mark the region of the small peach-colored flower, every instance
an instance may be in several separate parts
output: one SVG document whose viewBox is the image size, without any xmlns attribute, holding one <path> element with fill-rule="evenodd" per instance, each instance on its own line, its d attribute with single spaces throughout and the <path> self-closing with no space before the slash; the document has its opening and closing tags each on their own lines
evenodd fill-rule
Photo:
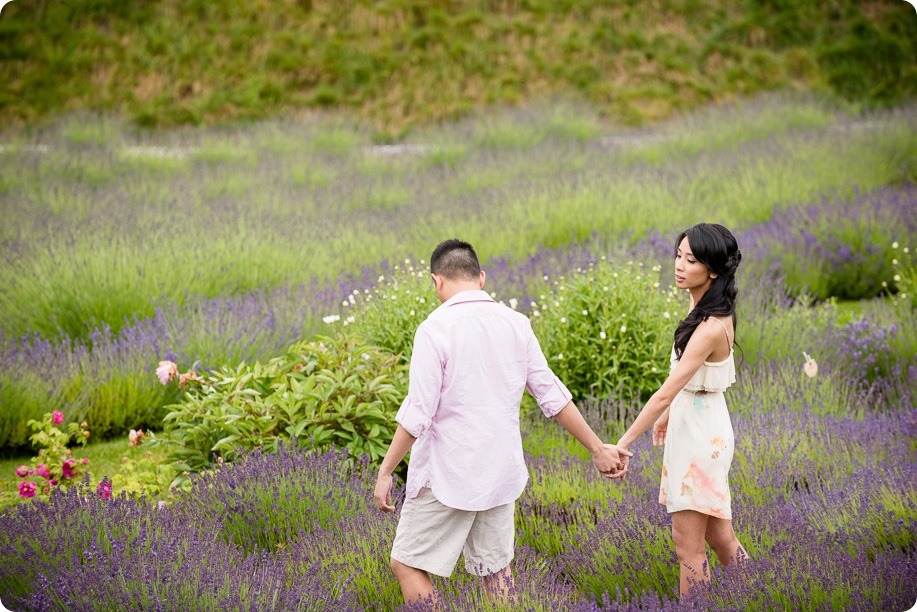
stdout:
<svg viewBox="0 0 917 612">
<path fill-rule="evenodd" d="M 160 361 L 156 370 L 156 374 L 160 381 L 160 383 L 164 385 L 174 378 L 178 376 L 178 369 L 176 364 L 171 361 Z"/>
<path fill-rule="evenodd" d="M 193 371 L 189 371 L 179 376 L 179 386 L 183 388 L 191 381 L 199 381 L 201 380 Z"/>
<path fill-rule="evenodd" d="M 129 446 L 139 446 L 145 436 L 144 432 L 141 430 L 136 431 L 132 429 L 129 433 Z"/>
</svg>

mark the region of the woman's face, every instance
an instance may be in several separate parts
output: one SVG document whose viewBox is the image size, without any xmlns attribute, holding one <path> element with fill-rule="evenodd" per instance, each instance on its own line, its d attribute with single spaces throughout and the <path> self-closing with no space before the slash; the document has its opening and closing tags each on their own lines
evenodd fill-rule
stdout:
<svg viewBox="0 0 917 612">
<path fill-rule="evenodd" d="M 713 278 L 712 274 L 706 265 L 696 260 L 691 252 L 690 245 L 686 236 L 678 246 L 675 258 L 675 283 L 678 288 L 692 290 L 701 289 L 705 291 L 712 282 Z"/>
</svg>

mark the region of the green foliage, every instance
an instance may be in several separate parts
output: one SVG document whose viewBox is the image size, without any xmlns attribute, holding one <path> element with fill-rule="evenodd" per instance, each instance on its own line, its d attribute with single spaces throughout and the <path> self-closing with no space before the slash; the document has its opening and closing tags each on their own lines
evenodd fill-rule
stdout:
<svg viewBox="0 0 917 612">
<path fill-rule="evenodd" d="M 737 307 L 737 316 L 739 323 L 736 332 L 736 338 L 745 362 L 751 364 L 789 357 L 801 360 L 803 350 L 814 354 L 817 347 L 807 344 L 803 337 L 822 338 L 825 330 L 838 324 L 838 312 L 836 300 L 828 300 L 816 305 L 811 297 L 801 295 L 791 306 L 785 307 L 773 304 L 751 302 L 740 298 Z M 775 297 L 772 291 L 765 294 Z M 805 329 L 805 335 L 800 334 Z M 754 296 L 759 297 L 761 292 Z"/>
<path fill-rule="evenodd" d="M 321 0 L 240 6 L 228 0 L 214 0 L 201 9 L 180 2 L 132 3 L 101 9 L 95 0 L 72 0 L 66 3 L 20 2 L 5 6 L 0 39 L 0 80 L 8 86 L 0 94 L 0 113 L 26 122 L 66 109 L 116 110 L 143 127 L 211 123 L 302 113 L 304 109 L 344 108 L 372 123 L 381 139 L 401 135 L 411 127 L 497 105 L 518 105 L 530 99 L 563 96 L 586 100 L 620 121 L 636 123 L 664 118 L 701 104 L 777 88 L 825 89 L 858 101 L 881 102 L 905 98 L 913 93 L 915 47 L 908 4 L 884 0 L 863 7 L 853 0 L 833 2 L 729 2 L 714 0 L 654 4 L 650 10 L 636 10 L 632 3 L 585 0 L 574 4 L 544 0 L 494 3 L 482 0 L 432 5 L 418 0 L 387 2 Z M 76 129 L 74 143 L 93 145 L 106 141 L 107 135 Z M 588 123 L 566 123 L 559 131 L 578 137 L 591 131 Z"/>
<path fill-rule="evenodd" d="M 648 396 L 665 380 L 674 322 L 684 306 L 674 292 L 660 288 L 658 266 L 647 270 L 642 263 L 613 264 L 604 259 L 588 269 L 575 271 L 569 278 L 561 277 L 555 281 L 549 294 L 542 294 L 532 312 L 533 328 L 552 369 L 578 399 L 587 396 L 604 397 L 613 393 Z"/>
<path fill-rule="evenodd" d="M 171 464 L 179 471 L 197 471 L 212 464 L 214 456 L 221 461 L 233 459 L 236 449 L 264 448 L 272 452 L 284 441 L 292 440 L 319 449 L 334 445 L 346 448 L 353 458 L 368 454 L 373 461 L 381 460 L 394 434 L 394 415 L 406 391 L 407 378 L 405 368 L 399 365 L 397 356 L 370 344 L 352 334 L 340 334 L 333 337 L 321 337 L 293 345 L 286 354 L 264 363 L 242 364 L 235 368 L 225 366 L 210 372 L 202 372 L 196 380 L 190 380 L 183 401 L 168 407 L 172 410 L 164 418 L 165 432 L 174 438 L 169 444 Z"/>
<path fill-rule="evenodd" d="M 123 457 L 119 469 L 111 478 L 114 495 L 124 493 L 130 496 L 145 497 L 149 499 L 160 499 L 164 497 L 174 498 L 175 489 L 171 486 L 176 476 L 174 468 L 162 457 L 153 454 L 152 450 L 147 450 L 144 456 L 137 458 Z M 183 484 L 183 489 L 187 490 L 189 486 Z"/>
<path fill-rule="evenodd" d="M 413 343 L 413 336 L 416 329 L 439 304 L 431 279 L 429 269 L 422 260 L 416 268 L 409 259 L 402 264 L 395 265 L 389 276 L 381 276 L 377 285 L 363 292 L 355 291 L 346 301 L 343 325 L 351 325 L 353 330 L 373 344 L 397 356 L 403 364 L 409 364 Z"/>
</svg>

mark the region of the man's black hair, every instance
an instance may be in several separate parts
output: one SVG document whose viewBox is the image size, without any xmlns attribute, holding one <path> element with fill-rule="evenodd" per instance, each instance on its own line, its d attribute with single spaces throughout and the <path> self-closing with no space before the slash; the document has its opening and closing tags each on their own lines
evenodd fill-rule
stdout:
<svg viewBox="0 0 917 612">
<path fill-rule="evenodd" d="M 481 270 L 480 264 L 475 251 L 471 244 L 457 239 L 450 239 L 439 244 L 434 250 L 430 260 L 431 272 L 451 280 L 475 280 L 480 276 Z"/>
</svg>

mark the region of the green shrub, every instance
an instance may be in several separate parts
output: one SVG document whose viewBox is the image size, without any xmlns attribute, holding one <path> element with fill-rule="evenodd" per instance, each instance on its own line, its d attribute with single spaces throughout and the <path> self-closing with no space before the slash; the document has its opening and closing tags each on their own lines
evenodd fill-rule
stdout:
<svg viewBox="0 0 917 612">
<path fill-rule="evenodd" d="M 356 291 L 345 301 L 350 314 L 344 313 L 343 326 L 349 326 L 370 343 L 398 356 L 403 364 L 409 364 L 415 330 L 439 304 L 430 276 L 429 268 L 421 259 L 420 266 L 414 266 L 410 260 L 405 260 L 404 266 L 396 265 L 389 277 L 381 276 L 377 285 L 373 289 L 362 292 Z"/>
<path fill-rule="evenodd" d="M 233 369 L 225 366 L 187 381 L 188 389 L 182 401 L 171 406 L 164 420 L 164 431 L 173 438 L 170 456 L 174 467 L 181 471 L 197 471 L 211 464 L 215 455 L 219 461 L 232 460 L 237 448 L 251 449 L 262 447 L 269 452 L 274 452 L 282 441 L 291 440 L 319 449 L 334 446 L 345 447 L 353 458 L 368 454 L 374 463 L 383 457 L 394 432 L 394 416 L 406 392 L 407 374 L 396 355 L 367 343 L 356 335 L 343 333 L 333 337 L 321 337 L 293 345 L 286 354 L 264 363 L 242 364 Z"/>
<path fill-rule="evenodd" d="M 569 278 L 559 277 L 549 295 L 542 294 L 531 313 L 533 328 L 552 369 L 578 399 L 587 396 L 605 397 L 613 393 L 646 396 L 658 389 L 668 373 L 668 361 L 675 323 L 685 308 L 675 291 L 662 289 L 658 280 L 659 267 L 645 269 L 642 263 L 612 264 L 603 260 L 585 270 L 579 269 Z"/>
</svg>

